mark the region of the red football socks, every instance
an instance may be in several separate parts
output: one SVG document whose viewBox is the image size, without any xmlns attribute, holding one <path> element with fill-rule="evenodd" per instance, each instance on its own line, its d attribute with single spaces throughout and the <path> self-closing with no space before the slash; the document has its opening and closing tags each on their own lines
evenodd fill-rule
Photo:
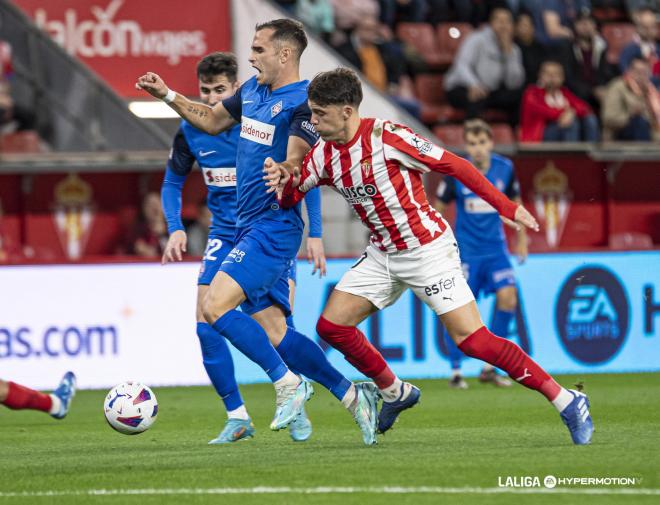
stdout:
<svg viewBox="0 0 660 505">
<path fill-rule="evenodd" d="M 321 338 L 344 355 L 345 359 L 366 376 L 372 379 L 380 389 L 384 389 L 392 385 L 396 377 L 387 364 L 382 356 L 359 329 L 353 326 L 344 326 L 333 323 L 321 316 L 318 321 L 316 329 Z"/>
<path fill-rule="evenodd" d="M 27 409 L 39 410 L 48 413 L 50 412 L 52 405 L 52 400 L 50 395 L 36 391 L 13 382 L 8 382 L 8 392 L 7 397 L 2 403 L 9 408 L 14 410 Z"/>
<path fill-rule="evenodd" d="M 498 337 L 492 333 L 484 326 L 479 329 L 469 336 L 458 346 L 466 355 L 482 360 L 507 372 L 510 377 L 524 386 L 538 391 L 550 401 L 554 400 L 561 390 L 561 386 L 517 345 L 506 339 Z"/>
</svg>

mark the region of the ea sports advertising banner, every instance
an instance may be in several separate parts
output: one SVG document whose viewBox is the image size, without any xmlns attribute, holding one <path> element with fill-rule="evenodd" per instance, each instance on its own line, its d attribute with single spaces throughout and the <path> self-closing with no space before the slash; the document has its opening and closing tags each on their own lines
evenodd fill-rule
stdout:
<svg viewBox="0 0 660 505">
<path fill-rule="evenodd" d="M 0 267 L 0 377 L 40 388 L 51 388 L 68 368 L 76 372 L 82 387 L 107 387 L 127 379 L 139 380 L 151 385 L 208 384 L 195 331 L 196 263 L 162 266 L 154 264 Z M 569 373 L 660 371 L 660 252 L 534 255 L 517 270 L 520 296 L 520 309 L 507 334 L 552 373 Z M 408 291 L 392 306 L 364 322 L 361 327 L 402 377 L 448 377 L 449 365 L 438 319 Z M 312 278 L 310 265 L 300 261 L 294 319 L 299 329 L 315 339 L 314 325 L 331 290 L 352 262 L 347 260 L 330 260 L 326 279 Z M 267 380 L 264 372 L 234 350 L 237 379 L 243 383 Z M 362 378 L 336 350 L 326 349 L 332 362 L 351 379 Z M 479 302 L 484 321 L 490 321 L 493 297 Z M 467 358 L 463 370 L 468 376 L 478 373 L 482 364 Z"/>
<path fill-rule="evenodd" d="M 208 52 L 231 50 L 231 24 L 228 0 L 197 0 L 193 3 L 174 0 L 67 0 L 46 2 L 42 0 L 12 0 L 23 10 L 45 31 L 70 54 L 83 61 L 123 97 L 144 96 L 134 89 L 134 80 L 148 70 L 161 74 L 170 87 L 186 95 L 197 95 L 195 71 L 197 61 Z"/>
</svg>

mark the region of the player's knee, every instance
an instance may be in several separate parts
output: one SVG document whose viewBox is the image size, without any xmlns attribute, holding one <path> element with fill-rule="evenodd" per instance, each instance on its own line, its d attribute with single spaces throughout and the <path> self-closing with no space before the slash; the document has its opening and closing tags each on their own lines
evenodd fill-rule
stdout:
<svg viewBox="0 0 660 505">
<path fill-rule="evenodd" d="M 517 304 L 517 293 L 515 288 L 506 288 L 499 291 L 496 296 L 496 304 L 498 309 L 503 311 L 512 312 L 516 310 Z"/>
<path fill-rule="evenodd" d="M 336 343 L 342 340 L 345 332 L 345 327 L 336 324 L 322 316 L 317 320 L 316 330 L 319 336 L 325 341 L 331 344 Z"/>
<path fill-rule="evenodd" d="M 213 295 L 213 294 L 210 290 L 204 298 L 201 304 L 201 311 L 204 318 L 209 324 L 213 324 L 228 311 L 231 310 L 231 307 L 226 307 L 218 297 Z"/>
</svg>

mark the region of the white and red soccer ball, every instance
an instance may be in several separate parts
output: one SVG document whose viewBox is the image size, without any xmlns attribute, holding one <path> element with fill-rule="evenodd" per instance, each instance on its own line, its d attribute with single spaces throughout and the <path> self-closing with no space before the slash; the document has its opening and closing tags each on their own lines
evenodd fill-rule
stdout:
<svg viewBox="0 0 660 505">
<path fill-rule="evenodd" d="M 158 411 L 158 403 L 153 391 L 147 386 L 138 382 L 126 382 L 113 387 L 106 396 L 104 403 L 104 413 L 107 421 L 112 428 L 121 433 L 131 435 L 142 433 L 151 427 L 156 419 Z"/>
</svg>

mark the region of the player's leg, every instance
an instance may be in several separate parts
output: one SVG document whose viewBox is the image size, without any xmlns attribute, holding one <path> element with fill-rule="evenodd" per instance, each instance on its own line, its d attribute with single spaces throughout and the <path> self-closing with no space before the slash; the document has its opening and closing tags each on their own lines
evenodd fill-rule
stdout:
<svg viewBox="0 0 660 505">
<path fill-rule="evenodd" d="M 415 405 L 419 401 L 420 393 L 416 387 L 398 378 L 387 364 L 380 352 L 371 344 L 363 333 L 356 326 L 374 312 L 395 302 L 399 297 L 405 288 L 389 275 L 388 260 L 386 255 L 370 246 L 360 259 L 342 278 L 331 295 L 317 324 L 317 332 L 326 342 L 343 354 L 346 360 L 362 373 L 373 380 L 377 386 L 384 402 L 379 415 L 378 430 L 382 433 L 390 429 L 400 412 Z"/>
<path fill-rule="evenodd" d="M 487 329 L 482 321 L 473 296 L 462 272 L 457 246 L 452 231 L 448 229 L 439 239 L 415 250 L 408 259 L 412 267 L 410 275 L 405 279 L 417 296 L 439 316 L 443 324 L 460 349 L 467 355 L 486 362 L 503 370 L 523 386 L 539 391 L 554 405 L 569 428 L 573 441 L 577 444 L 589 443 L 593 427 L 588 410 L 589 402 L 584 394 L 564 389 L 517 345 L 510 341 L 496 336 Z"/>
<path fill-rule="evenodd" d="M 202 310 L 202 303 L 208 291 L 208 285 L 200 284 L 198 288 L 196 313 L 197 321 L 197 333 L 200 343 L 204 367 L 217 393 L 222 400 L 226 410 L 228 419 L 221 433 L 208 443 L 213 444 L 229 443 L 254 436 L 255 430 L 244 404 L 235 377 L 233 360 L 225 337 L 218 333 L 204 318 Z"/>
<path fill-rule="evenodd" d="M 72 399 L 76 391 L 76 380 L 75 375 L 71 372 L 67 372 L 54 392 L 50 394 L 40 392 L 10 381 L 6 381 L 0 380 L 0 403 L 11 409 L 16 410 L 28 409 L 42 411 L 48 413 L 53 417 L 57 419 L 61 419 L 65 417 L 69 411 Z"/>
<path fill-rule="evenodd" d="M 495 335 L 507 338 L 511 321 L 514 317 L 517 303 L 517 293 L 514 274 L 509 258 L 504 254 L 502 254 L 488 259 L 485 263 L 485 271 L 486 285 L 484 290 L 489 293 L 495 293 L 496 301 L 490 328 Z M 492 365 L 485 363 L 479 378 L 480 382 L 493 384 L 499 387 L 508 387 L 512 385 L 511 381 L 498 373 Z"/>
</svg>

